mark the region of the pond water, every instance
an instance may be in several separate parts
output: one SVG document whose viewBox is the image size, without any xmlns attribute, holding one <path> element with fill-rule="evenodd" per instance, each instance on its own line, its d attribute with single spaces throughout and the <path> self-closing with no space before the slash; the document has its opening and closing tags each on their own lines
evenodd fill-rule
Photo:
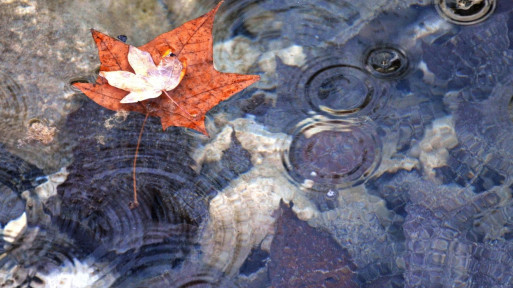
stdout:
<svg viewBox="0 0 513 288">
<path fill-rule="evenodd" d="M 504 0 L 383 0 L 361 1 L 321 0 L 225 0 L 214 21 L 214 65 L 218 71 L 261 75 L 261 80 L 210 110 L 205 121 L 210 138 L 187 128 L 171 127 L 163 131 L 159 118 L 149 117 L 142 135 L 136 169 L 140 207 L 129 209 L 133 191 L 132 165 L 144 114 L 107 111 L 70 85 L 77 82 L 95 82 L 101 64 L 89 31 L 90 27 L 138 46 L 211 10 L 218 2 L 209 0 L 79 1 L 0 0 L 0 223 L 0 287 L 513 287 L 513 121 L 513 1 Z"/>
</svg>

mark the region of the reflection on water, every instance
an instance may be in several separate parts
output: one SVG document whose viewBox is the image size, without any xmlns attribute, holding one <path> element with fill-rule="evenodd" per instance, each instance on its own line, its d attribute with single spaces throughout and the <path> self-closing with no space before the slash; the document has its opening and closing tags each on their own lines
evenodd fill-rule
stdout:
<svg viewBox="0 0 513 288">
<path fill-rule="evenodd" d="M 214 31 L 215 66 L 222 71 L 262 75 L 263 80 L 214 108 L 206 117 L 210 139 L 183 128 L 172 127 L 163 132 L 158 119 L 148 119 L 141 141 L 137 166 L 137 181 L 140 205 L 135 211 L 127 208 L 132 196 L 132 161 L 144 115 L 107 111 L 68 86 L 73 82 L 94 80 L 99 61 L 88 30 L 91 26 L 112 35 L 127 35 L 127 43 L 138 45 L 211 9 L 217 1 L 91 1 L 87 2 L 19 1 L 0 2 L 0 61 L 5 68 L 0 73 L 0 220 L 0 287 L 473 287 L 512 287 L 513 171 L 511 101 L 513 93 L 513 2 L 500 0 L 372 1 L 278 1 L 258 0 L 224 1 L 216 17 Z"/>
</svg>

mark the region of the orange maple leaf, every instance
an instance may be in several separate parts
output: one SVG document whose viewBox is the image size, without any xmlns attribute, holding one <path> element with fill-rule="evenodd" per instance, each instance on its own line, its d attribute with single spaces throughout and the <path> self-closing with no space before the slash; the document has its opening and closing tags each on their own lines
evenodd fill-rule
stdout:
<svg viewBox="0 0 513 288">
<path fill-rule="evenodd" d="M 182 63 L 186 64 L 187 68 L 183 79 L 175 89 L 165 92 L 169 97 L 160 96 L 156 98 L 134 103 L 123 103 L 119 102 L 130 92 L 109 85 L 107 79 L 98 76 L 96 83 L 77 83 L 73 84 L 99 105 L 112 110 L 136 111 L 147 115 L 160 117 L 164 131 L 168 126 L 178 126 L 190 128 L 207 135 L 204 122 L 206 113 L 220 102 L 239 92 L 260 79 L 258 75 L 245 75 L 219 72 L 213 68 L 213 46 L 212 29 L 215 15 L 222 1 L 214 9 L 199 18 L 192 20 L 169 32 L 162 34 L 146 44 L 137 48 L 151 54 L 154 63 L 158 64 L 170 51 L 175 54 Z M 117 71 L 123 71 L 134 72 L 128 61 L 129 46 L 125 43 L 92 29 L 92 35 L 97 46 L 101 63 L 100 72 Z"/>
<path fill-rule="evenodd" d="M 215 15 L 222 1 L 214 9 L 199 18 L 192 20 L 173 30 L 163 34 L 137 49 L 93 29 L 90 31 L 97 46 L 101 63 L 100 74 L 95 83 L 77 83 L 73 84 L 99 105 L 112 110 L 136 111 L 146 115 L 140 131 L 133 163 L 133 179 L 134 201 L 129 204 L 131 208 L 138 207 L 136 183 L 136 164 L 139 146 L 146 119 L 150 116 L 160 117 L 164 131 L 168 126 L 179 126 L 194 129 L 208 136 L 204 122 L 206 113 L 220 102 L 259 80 L 260 76 L 218 72 L 213 66 L 213 48 L 212 29 Z M 132 92 L 143 94 L 143 97 L 129 97 L 121 103 L 123 98 Z M 163 87 L 176 87 L 169 91 L 162 90 L 161 96 L 157 94 Z M 155 83 L 156 79 L 166 79 L 166 83 Z M 126 83 L 123 78 L 134 81 L 138 83 Z M 151 55 L 153 63 L 148 59 L 147 52 Z M 117 87 L 110 85 L 107 78 Z M 131 64 L 138 70 L 136 74 Z"/>
</svg>

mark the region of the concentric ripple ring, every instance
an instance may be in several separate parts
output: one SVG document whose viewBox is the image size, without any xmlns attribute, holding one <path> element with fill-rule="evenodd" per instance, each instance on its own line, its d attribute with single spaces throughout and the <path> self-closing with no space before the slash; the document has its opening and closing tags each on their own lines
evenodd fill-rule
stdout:
<svg viewBox="0 0 513 288">
<path fill-rule="evenodd" d="M 339 120 L 307 119 L 298 125 L 289 147 L 285 151 L 282 158 L 287 171 L 294 181 L 305 187 L 325 192 L 326 187 L 343 188 L 357 185 L 365 181 L 374 171 L 380 163 L 381 144 L 372 121 L 366 119 Z"/>
<path fill-rule="evenodd" d="M 439 14 L 444 18 L 450 22 L 461 25 L 470 25 L 479 23 L 487 19 L 494 11 L 496 7 L 496 0 L 437 0 L 435 6 Z"/>
</svg>

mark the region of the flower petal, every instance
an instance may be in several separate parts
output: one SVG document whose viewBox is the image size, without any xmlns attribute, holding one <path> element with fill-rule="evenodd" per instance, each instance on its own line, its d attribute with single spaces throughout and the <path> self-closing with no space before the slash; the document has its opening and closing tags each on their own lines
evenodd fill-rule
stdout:
<svg viewBox="0 0 513 288">
<path fill-rule="evenodd" d="M 109 84 L 110 85 L 123 90 L 133 92 L 139 92 L 147 90 L 154 90 L 148 81 L 143 77 L 132 73 L 127 71 L 101 71 L 99 76 L 106 78 Z"/>
<path fill-rule="evenodd" d="M 157 69 L 157 68 L 149 52 L 143 51 L 133 46 L 129 46 L 128 61 L 130 65 L 134 70 L 137 75 L 146 76 L 149 71 L 153 71 Z"/>
<path fill-rule="evenodd" d="M 176 56 L 169 56 L 161 58 L 162 60 L 157 67 L 157 70 L 154 72 L 150 72 L 148 80 L 153 86 L 162 90 L 168 91 L 174 89 L 181 81 L 183 77 L 183 73 L 184 66 Z"/>
<path fill-rule="evenodd" d="M 120 102 L 121 103 L 134 103 L 145 100 L 158 97 L 162 94 L 162 91 L 148 90 L 140 92 L 132 92 L 125 96 Z"/>
</svg>

